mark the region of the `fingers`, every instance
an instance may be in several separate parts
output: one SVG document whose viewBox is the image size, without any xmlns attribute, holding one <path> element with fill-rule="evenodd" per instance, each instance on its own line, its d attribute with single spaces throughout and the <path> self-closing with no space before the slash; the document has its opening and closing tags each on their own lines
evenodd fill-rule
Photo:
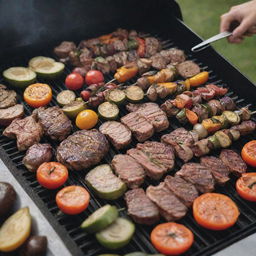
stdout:
<svg viewBox="0 0 256 256">
<path fill-rule="evenodd" d="M 231 22 L 234 21 L 234 17 L 232 13 L 227 13 L 221 16 L 220 31 L 221 32 L 228 31 L 230 26 Z"/>
<path fill-rule="evenodd" d="M 253 25 L 253 20 L 248 17 L 244 19 L 243 19 L 241 23 L 233 32 L 233 36 L 234 38 L 238 38 L 244 35 L 249 28 Z"/>
<path fill-rule="evenodd" d="M 232 43 L 237 44 L 241 43 L 244 39 L 244 37 L 241 37 L 237 38 L 233 36 L 229 36 L 231 37 L 228 37 L 228 42 Z"/>
</svg>

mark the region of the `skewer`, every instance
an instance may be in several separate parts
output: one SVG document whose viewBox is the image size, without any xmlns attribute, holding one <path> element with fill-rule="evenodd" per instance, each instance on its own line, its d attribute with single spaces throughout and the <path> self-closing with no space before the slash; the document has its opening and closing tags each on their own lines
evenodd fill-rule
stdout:
<svg viewBox="0 0 256 256">
<path fill-rule="evenodd" d="M 115 81 L 117 80 L 114 78 L 113 79 L 109 81 L 104 85 L 106 85 Z"/>
</svg>

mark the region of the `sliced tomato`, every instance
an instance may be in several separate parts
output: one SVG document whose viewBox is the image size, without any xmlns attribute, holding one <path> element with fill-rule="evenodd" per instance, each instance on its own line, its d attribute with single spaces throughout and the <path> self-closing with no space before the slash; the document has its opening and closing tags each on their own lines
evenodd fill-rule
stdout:
<svg viewBox="0 0 256 256">
<path fill-rule="evenodd" d="M 241 155 L 243 159 L 247 164 L 251 166 L 256 167 L 256 140 L 253 140 L 245 144 L 242 150 Z"/>
<path fill-rule="evenodd" d="M 237 206 L 229 197 L 222 194 L 216 193 L 205 193 L 194 200 L 193 205 L 193 213 L 194 217 L 198 224 L 208 229 L 215 230 L 223 230 L 233 226 L 236 222 L 239 216 L 239 210 Z"/>
<path fill-rule="evenodd" d="M 88 192 L 84 187 L 79 186 L 71 185 L 73 186 L 69 186 L 65 187 L 58 192 L 56 196 L 56 202 L 58 206 L 61 211 L 67 214 L 73 215 L 78 214 L 85 210 L 88 206 L 89 204 L 90 196 Z"/>
<path fill-rule="evenodd" d="M 50 189 L 55 189 L 61 186 L 67 181 L 68 177 L 68 170 L 63 164 L 56 162 L 46 162 L 42 164 L 41 164 L 37 170 L 37 179 L 40 184 L 44 187 Z"/>
<path fill-rule="evenodd" d="M 155 248 L 160 252 L 167 255 L 178 255 L 183 253 L 187 251 L 192 245 L 194 240 L 194 236 L 192 232 L 186 227 L 184 225 L 172 222 L 168 222 L 170 223 L 165 223 L 157 225 L 152 231 L 151 234 L 151 241 Z"/>
<path fill-rule="evenodd" d="M 24 99 L 28 105 L 29 105 L 35 108 L 41 107 L 46 105 L 51 101 L 52 97 L 52 91 L 51 87 L 48 84 L 36 83 L 27 87 L 24 92 Z"/>
<path fill-rule="evenodd" d="M 256 172 L 251 172 L 253 173 L 245 173 L 237 180 L 236 185 L 236 189 L 238 194 L 243 198 L 249 201 L 251 201 L 256 202 Z"/>
</svg>

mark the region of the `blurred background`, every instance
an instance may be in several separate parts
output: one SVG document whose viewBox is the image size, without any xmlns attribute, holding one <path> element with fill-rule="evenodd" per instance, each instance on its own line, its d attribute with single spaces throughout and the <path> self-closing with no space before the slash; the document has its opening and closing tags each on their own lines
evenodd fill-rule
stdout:
<svg viewBox="0 0 256 256">
<path fill-rule="evenodd" d="M 219 24 L 221 15 L 229 10 L 231 6 L 238 5 L 245 2 L 240 0 L 205 0 L 201 1 L 195 0 L 177 0 L 181 8 L 183 16 L 184 22 L 203 38 L 206 39 L 218 33 L 219 33 Z M 236 45 L 228 43 L 226 39 L 221 40 L 212 44 L 213 47 L 236 67 L 253 82 L 256 84 L 256 34 L 250 38 L 246 38 L 243 43 Z"/>
</svg>

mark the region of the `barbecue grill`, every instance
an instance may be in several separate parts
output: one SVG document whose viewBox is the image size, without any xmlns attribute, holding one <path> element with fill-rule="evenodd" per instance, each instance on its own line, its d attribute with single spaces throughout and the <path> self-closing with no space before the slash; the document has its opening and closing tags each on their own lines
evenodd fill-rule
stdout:
<svg viewBox="0 0 256 256">
<path fill-rule="evenodd" d="M 71 40 L 77 42 L 83 39 L 94 37 L 114 31 L 118 27 L 140 31 L 157 37 L 162 40 L 164 48 L 177 47 L 184 50 L 189 58 L 200 65 L 201 69 L 209 71 L 210 75 L 209 82 L 227 87 L 232 97 L 238 96 L 236 100 L 238 107 L 244 106 L 251 103 L 254 110 L 256 106 L 253 96 L 256 95 L 256 89 L 254 85 L 211 47 L 201 52 L 191 54 L 190 48 L 202 40 L 183 23 L 179 7 L 175 1 L 159 0 L 136 1 L 132 0 L 123 1 L 107 0 L 103 1 L 97 0 L 78 1 L 66 0 L 57 1 L 23 0 L 18 4 L 13 2 L 1 3 L 0 8 L 1 39 L 0 68 L 1 72 L 9 66 L 26 66 L 30 58 L 37 55 L 52 56 L 52 48 L 64 40 Z M 92 192 L 89 208 L 83 213 L 72 217 L 60 213 L 55 202 L 56 191 L 50 191 L 42 188 L 36 180 L 34 173 L 28 172 L 21 162 L 25 154 L 17 150 L 15 141 L 2 136 L 3 129 L 1 127 L 0 146 L 0 156 L 11 172 L 22 186 L 26 190 L 64 242 L 72 255 L 80 255 L 95 256 L 109 251 L 98 245 L 96 239 L 91 235 L 86 234 L 80 227 L 81 222 L 90 214 L 108 201 L 96 198 Z M 241 214 L 237 223 L 231 228 L 222 232 L 211 231 L 201 228 L 194 220 L 190 210 L 186 217 L 178 221 L 192 230 L 195 236 L 195 241 L 191 249 L 185 254 L 191 256 L 210 255 L 251 234 L 256 231 L 256 210 L 254 204 L 241 199 L 235 192 L 235 181 L 233 177 L 230 182 L 223 187 L 217 187 L 216 191 L 227 195 L 233 199 L 239 207 Z M 152 227 L 145 227 L 137 224 L 135 234 L 131 242 L 125 247 L 117 252 L 121 254 L 136 251 L 143 251 L 149 253 L 157 253 L 150 242 L 149 237 Z M 39 80 L 41 82 L 48 82 L 52 87 L 54 96 L 51 105 L 57 105 L 56 96 L 64 87 L 64 76 L 58 80 L 49 81 Z M 69 180 L 66 185 L 76 184 L 87 187 L 84 180 L 86 171 L 76 172 L 70 172 Z M 159 141 L 162 134 L 168 133 L 181 125 L 176 121 L 171 120 L 170 128 L 162 133 L 155 134 L 151 139 Z M 231 147 L 239 151 L 247 140 L 253 139 L 253 135 L 242 138 Z M 120 152 L 112 147 L 102 163 L 109 163 L 115 154 Z M 123 199 L 110 202 L 120 208 L 126 207 Z M 23 102 L 26 116 L 32 113 L 32 109 Z M 155 185 L 159 182 L 146 180 L 144 188 L 151 184 Z M 183 164 L 178 160 L 174 172 Z M 19 91 L 19 101 L 22 102 L 22 91 Z M 108 81 L 113 78 L 113 74 L 107 76 Z M 65 75 L 71 72 L 66 66 Z M 126 111 L 122 108 L 121 115 L 126 115 Z M 132 141 L 131 147 L 135 146 L 136 142 Z M 121 215 L 126 215 L 126 211 L 121 211 Z M 50 142 L 56 149 L 56 143 Z M 131 85 L 136 80 L 130 80 Z"/>
</svg>

